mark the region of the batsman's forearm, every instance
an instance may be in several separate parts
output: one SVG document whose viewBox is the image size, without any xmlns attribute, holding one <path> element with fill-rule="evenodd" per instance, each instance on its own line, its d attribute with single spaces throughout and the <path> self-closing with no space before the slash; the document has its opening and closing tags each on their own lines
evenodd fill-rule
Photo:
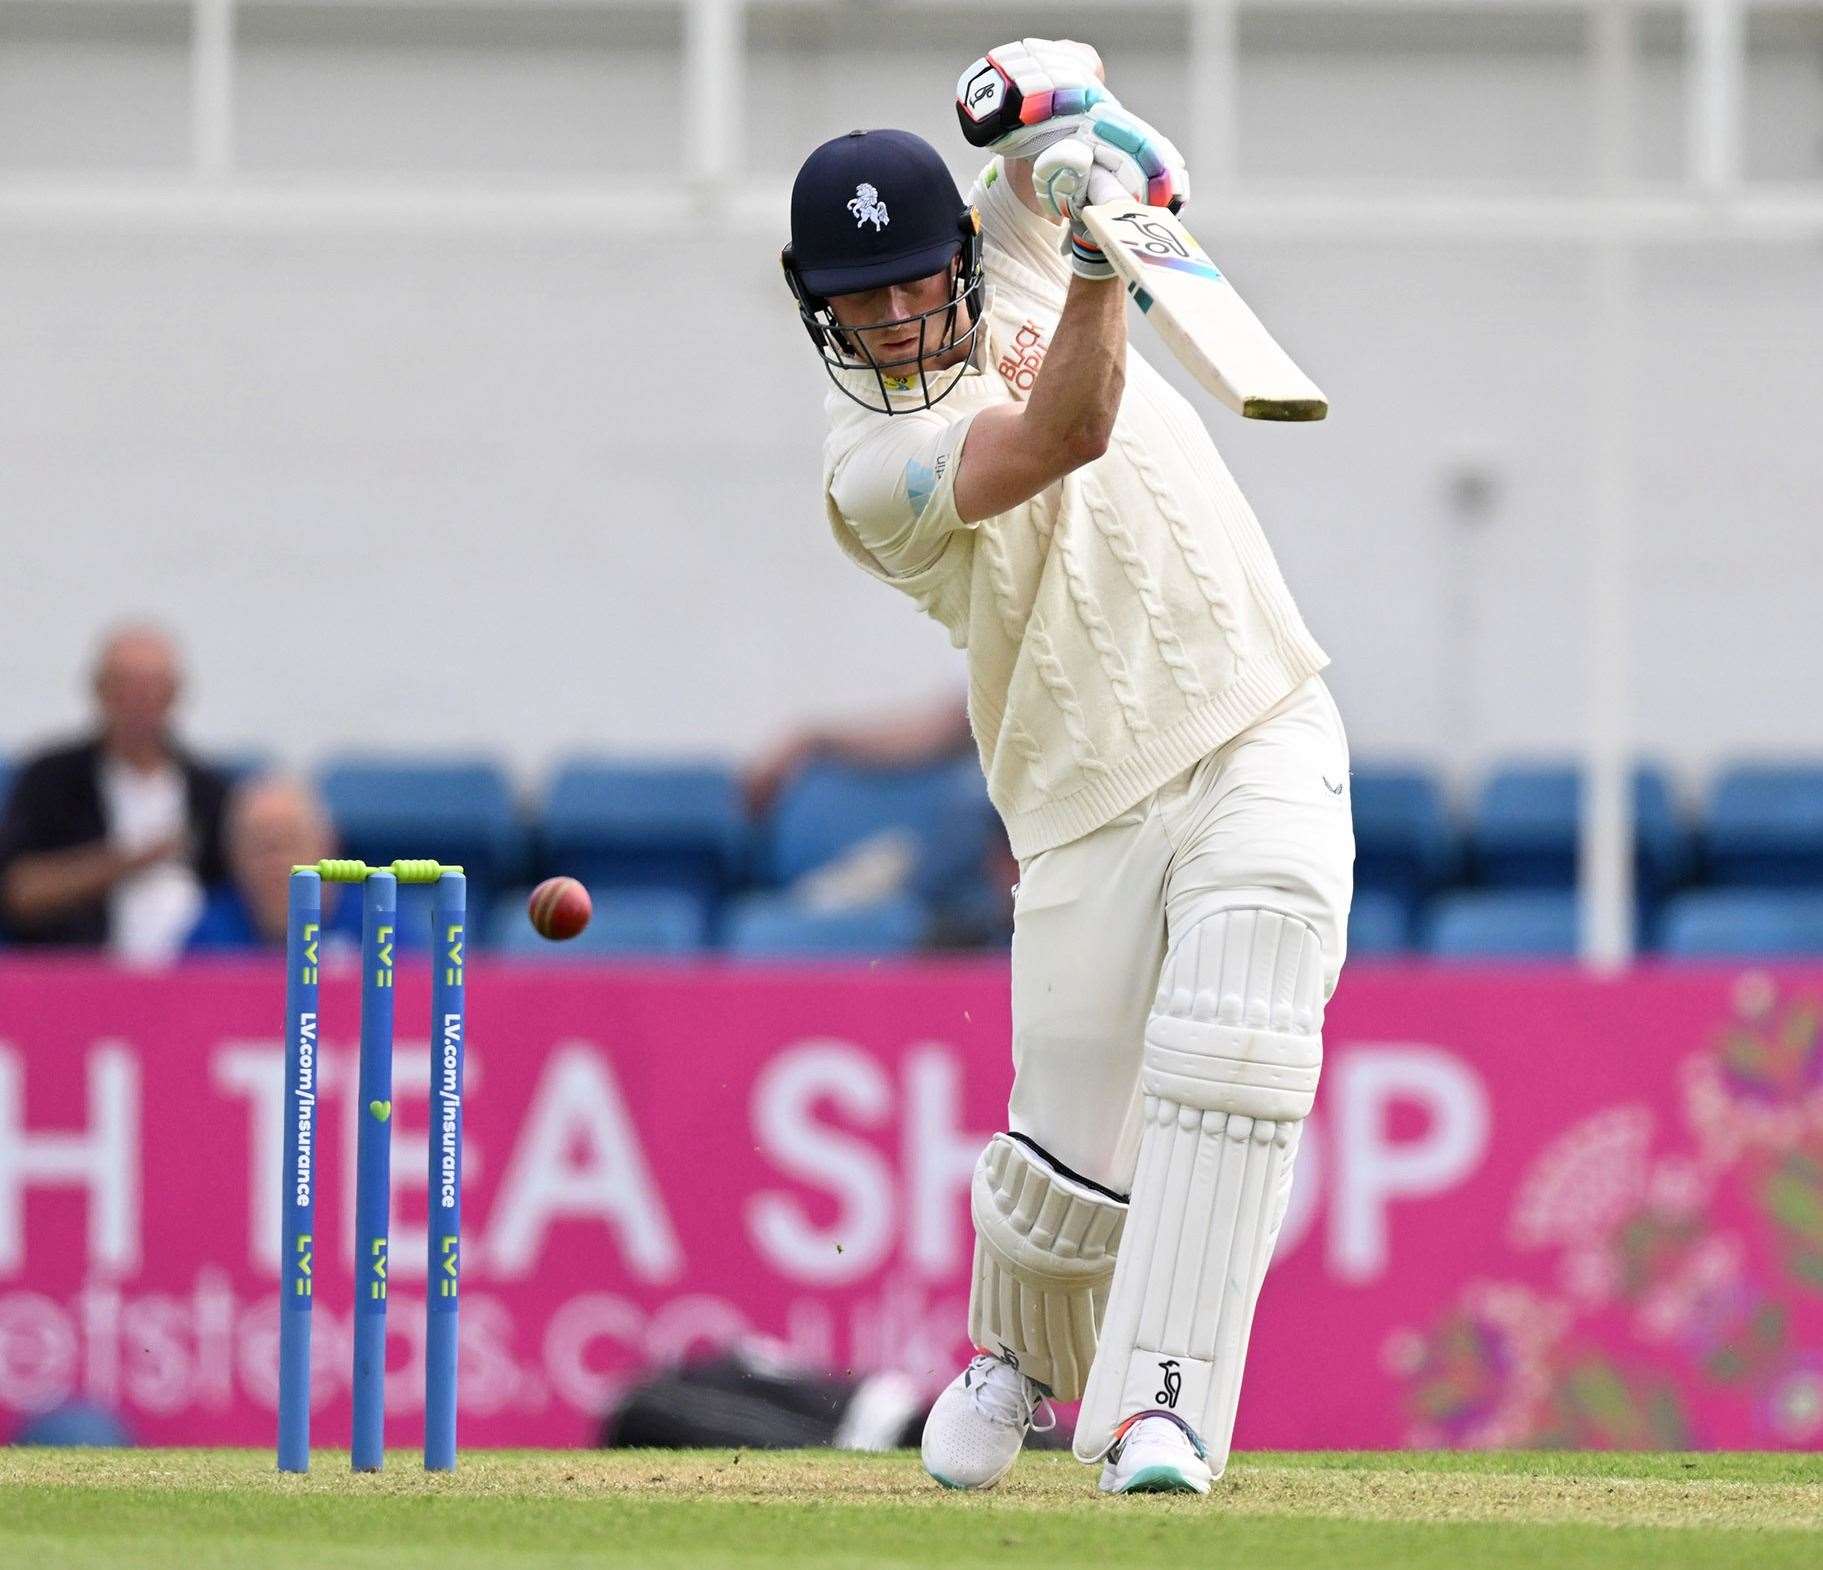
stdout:
<svg viewBox="0 0 1823 1570">
<path fill-rule="evenodd" d="M 1123 392 L 1126 348 L 1126 292 L 1117 278 L 1093 280 L 1073 275 L 1062 314 L 1023 417 L 1036 440 L 1071 457 L 1076 465 L 1092 461 L 1107 449 Z"/>
<path fill-rule="evenodd" d="M 1045 211 L 1036 193 L 1033 175 L 1033 160 L 1029 158 L 1003 158 L 1002 165 L 1010 187 L 1024 207 L 1047 222 L 1055 222 L 1054 216 Z"/>
</svg>

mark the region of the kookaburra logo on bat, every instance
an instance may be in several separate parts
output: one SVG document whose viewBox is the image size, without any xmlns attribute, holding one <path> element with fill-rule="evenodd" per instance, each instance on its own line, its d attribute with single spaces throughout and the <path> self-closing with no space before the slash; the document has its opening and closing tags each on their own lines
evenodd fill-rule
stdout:
<svg viewBox="0 0 1823 1570">
<path fill-rule="evenodd" d="M 1122 213 L 1119 220 L 1140 237 L 1138 242 L 1140 247 L 1157 255 L 1172 255 L 1188 259 L 1189 252 L 1170 227 L 1134 213 Z"/>
<path fill-rule="evenodd" d="M 869 183 L 862 183 L 857 186 L 856 195 L 845 204 L 850 213 L 856 217 L 858 228 L 871 221 L 877 233 L 890 223 L 887 206 L 880 198 L 877 189 Z"/>
</svg>

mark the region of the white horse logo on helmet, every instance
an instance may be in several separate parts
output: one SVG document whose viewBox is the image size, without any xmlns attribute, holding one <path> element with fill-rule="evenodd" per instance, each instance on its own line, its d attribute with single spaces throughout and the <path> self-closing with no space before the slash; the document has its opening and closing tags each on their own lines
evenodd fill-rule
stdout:
<svg viewBox="0 0 1823 1570">
<path fill-rule="evenodd" d="M 847 210 L 856 217 L 858 228 L 871 221 L 877 233 L 890 223 L 888 210 L 874 186 L 868 183 L 862 183 L 857 186 L 856 196 L 847 202 Z"/>
</svg>

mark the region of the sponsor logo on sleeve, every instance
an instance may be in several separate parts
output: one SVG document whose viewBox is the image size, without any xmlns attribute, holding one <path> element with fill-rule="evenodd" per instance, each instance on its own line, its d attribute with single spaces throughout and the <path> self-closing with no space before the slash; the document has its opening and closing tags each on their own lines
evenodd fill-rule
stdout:
<svg viewBox="0 0 1823 1570">
<path fill-rule="evenodd" d="M 1008 386 L 1022 394 L 1029 393 L 1035 383 L 1049 343 L 1035 323 L 1027 321 L 1019 329 L 998 363 L 999 373 Z"/>
</svg>

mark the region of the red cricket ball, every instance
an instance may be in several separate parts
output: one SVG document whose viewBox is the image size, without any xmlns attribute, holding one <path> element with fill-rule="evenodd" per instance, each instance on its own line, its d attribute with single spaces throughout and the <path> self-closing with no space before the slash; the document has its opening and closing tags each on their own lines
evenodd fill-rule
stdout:
<svg viewBox="0 0 1823 1570">
<path fill-rule="evenodd" d="M 533 889 L 528 900 L 528 914 L 535 931 L 548 940 L 567 940 L 575 937 L 587 927 L 592 913 L 591 899 L 584 885 L 573 877 L 557 876 L 546 880 Z"/>
</svg>

